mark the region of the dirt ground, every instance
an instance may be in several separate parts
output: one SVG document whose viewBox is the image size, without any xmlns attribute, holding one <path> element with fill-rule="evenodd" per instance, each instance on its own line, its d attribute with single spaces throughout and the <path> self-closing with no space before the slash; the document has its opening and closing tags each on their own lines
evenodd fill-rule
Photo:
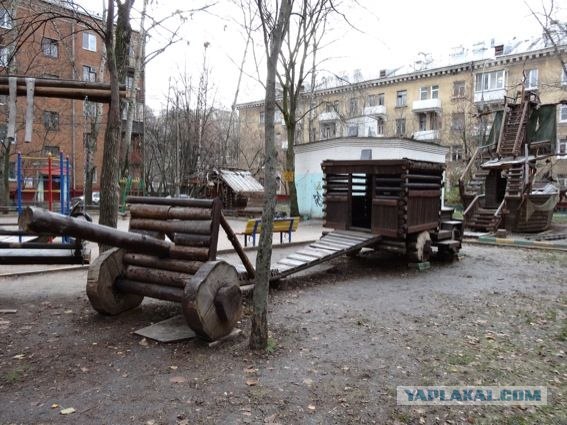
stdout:
<svg viewBox="0 0 567 425">
<path fill-rule="evenodd" d="M 241 321 L 242 336 L 212 348 L 200 341 L 161 345 L 133 334 L 135 330 L 179 313 L 175 304 L 147 300 L 137 309 L 112 319 L 93 312 L 84 293 L 85 270 L 0 280 L 0 309 L 17 308 L 17 314 L 0 314 L 0 424 L 235 424 L 239 423 L 322 424 L 372 423 L 388 424 L 567 424 L 567 343 L 567 312 L 566 275 L 567 253 L 466 245 L 461 260 L 453 263 L 435 263 L 426 271 L 409 270 L 401 260 L 373 255 L 335 260 L 331 265 L 283 282 L 271 292 L 270 305 L 271 340 L 267 352 L 256 355 L 247 349 L 248 316 Z M 491 406 L 461 407 L 437 406 L 416 408 L 396 405 L 396 386 L 401 385 L 542 385 L 548 387 L 549 405 L 536 408 Z M 70 407 L 75 413 L 62 415 Z"/>
</svg>

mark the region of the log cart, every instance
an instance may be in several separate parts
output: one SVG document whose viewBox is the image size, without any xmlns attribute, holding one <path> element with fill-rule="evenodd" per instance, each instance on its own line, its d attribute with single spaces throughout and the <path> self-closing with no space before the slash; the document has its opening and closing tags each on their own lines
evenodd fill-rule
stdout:
<svg viewBox="0 0 567 425">
<path fill-rule="evenodd" d="M 187 323 L 201 338 L 214 340 L 229 334 L 240 317 L 242 309 L 239 275 L 234 266 L 216 259 L 218 234 L 221 223 L 229 228 L 222 215 L 220 200 L 172 199 L 145 197 L 129 197 L 131 218 L 129 232 L 120 231 L 109 227 L 78 220 L 34 207 L 28 207 L 20 217 L 20 227 L 29 231 L 41 232 L 47 229 L 114 247 L 101 254 L 89 267 L 87 279 L 87 295 L 94 309 L 105 315 L 116 315 L 140 305 L 145 296 L 180 303 Z M 254 271 L 247 258 L 243 262 L 248 269 L 248 275 L 254 277 Z"/>
<path fill-rule="evenodd" d="M 432 252 L 432 247 L 436 246 L 441 255 L 452 258 L 461 249 L 462 233 L 462 221 L 453 219 L 453 209 L 442 207 L 441 200 L 444 164 L 406 159 L 399 160 L 329 160 L 323 162 L 325 198 L 325 227 L 380 236 L 370 247 L 378 250 L 392 252 L 407 256 L 408 261 L 416 263 L 428 261 Z"/>
<path fill-rule="evenodd" d="M 254 281 L 255 271 L 232 229 L 222 214 L 220 200 L 172 199 L 149 197 L 129 197 L 131 218 L 129 233 L 30 207 L 20 217 L 20 226 L 28 231 L 41 232 L 46 229 L 115 247 L 104 252 L 90 266 L 87 279 L 87 295 L 94 308 L 102 314 L 115 315 L 138 306 L 145 296 L 181 303 L 186 322 L 201 337 L 211 341 L 229 334 L 242 314 L 242 290 Z M 325 226 L 336 230 L 324 234 L 320 239 L 278 261 L 271 269 L 271 281 L 277 280 L 343 255 L 355 255 L 364 247 L 407 255 L 410 262 L 424 262 L 428 260 L 434 245 L 442 255 L 453 257 L 461 249 L 462 221 L 452 219 L 452 210 L 441 208 L 442 164 L 404 160 L 326 161 L 322 164 L 325 175 Z M 221 225 L 242 262 L 242 270 L 216 258 L 219 229 Z"/>
</svg>

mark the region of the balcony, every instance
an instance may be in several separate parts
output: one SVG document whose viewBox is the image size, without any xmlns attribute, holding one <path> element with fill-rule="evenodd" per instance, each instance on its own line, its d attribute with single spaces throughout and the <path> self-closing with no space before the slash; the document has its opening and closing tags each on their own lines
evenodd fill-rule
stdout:
<svg viewBox="0 0 567 425">
<path fill-rule="evenodd" d="M 493 90 L 477 92 L 474 93 L 474 103 L 485 102 L 504 102 L 504 97 L 506 94 L 506 89 L 496 89 L 498 90 Z"/>
<path fill-rule="evenodd" d="M 413 133 L 413 139 L 421 141 L 430 141 L 437 140 L 440 138 L 440 134 L 439 130 L 427 130 L 423 131 L 418 131 Z"/>
<path fill-rule="evenodd" d="M 440 112 L 442 108 L 441 107 L 441 99 L 437 98 L 430 99 L 420 100 L 413 101 L 412 108 L 413 112 L 419 113 L 422 112 Z"/>
<path fill-rule="evenodd" d="M 319 115 L 318 120 L 319 118 L 319 122 L 333 122 L 341 120 L 339 115 L 336 111 L 332 111 L 330 112 L 324 112 L 320 114 Z"/>
<path fill-rule="evenodd" d="M 376 105 L 374 106 L 368 106 L 364 108 L 364 114 L 365 116 L 369 116 L 375 118 L 385 118 L 386 114 L 386 107 L 383 105 Z"/>
</svg>

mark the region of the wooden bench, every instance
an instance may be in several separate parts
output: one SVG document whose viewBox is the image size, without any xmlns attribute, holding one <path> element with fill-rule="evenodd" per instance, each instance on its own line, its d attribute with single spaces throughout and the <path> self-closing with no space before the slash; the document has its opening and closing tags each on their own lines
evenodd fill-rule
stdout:
<svg viewBox="0 0 567 425">
<path fill-rule="evenodd" d="M 299 222 L 299 217 L 289 217 L 287 218 L 280 218 L 274 219 L 272 233 L 280 233 L 280 243 L 283 243 L 283 237 L 286 233 L 288 237 L 288 242 L 291 242 L 291 234 L 297 230 Z M 244 245 L 247 246 L 248 238 L 252 239 L 253 247 L 256 243 L 256 235 L 260 233 L 261 229 L 261 219 L 251 219 L 247 221 L 244 231 L 237 234 L 244 235 Z"/>
</svg>

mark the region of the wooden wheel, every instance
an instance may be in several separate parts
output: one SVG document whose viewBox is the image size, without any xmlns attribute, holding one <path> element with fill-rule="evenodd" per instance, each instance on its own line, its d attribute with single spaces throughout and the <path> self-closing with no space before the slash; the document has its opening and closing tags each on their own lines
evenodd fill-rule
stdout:
<svg viewBox="0 0 567 425">
<path fill-rule="evenodd" d="M 229 334 L 242 315 L 242 298 L 237 271 L 233 266 L 223 261 L 209 261 L 201 267 L 186 286 L 184 298 L 182 304 L 184 315 L 189 326 L 200 336 L 208 340 L 214 340 Z"/>
<path fill-rule="evenodd" d="M 430 235 L 428 231 L 423 231 L 416 235 L 412 235 L 408 238 L 407 245 L 407 254 L 409 262 L 424 262 L 428 261 L 432 253 L 431 239 Z"/>
<path fill-rule="evenodd" d="M 120 313 L 136 307 L 141 303 L 144 297 L 140 295 L 121 293 L 114 288 L 114 283 L 117 277 L 121 275 L 124 269 L 123 264 L 123 257 L 124 251 L 118 248 L 114 248 L 104 252 L 91 264 L 88 271 L 86 291 L 91 304 L 95 310 L 102 314 L 111 315 L 116 315 Z"/>
</svg>

